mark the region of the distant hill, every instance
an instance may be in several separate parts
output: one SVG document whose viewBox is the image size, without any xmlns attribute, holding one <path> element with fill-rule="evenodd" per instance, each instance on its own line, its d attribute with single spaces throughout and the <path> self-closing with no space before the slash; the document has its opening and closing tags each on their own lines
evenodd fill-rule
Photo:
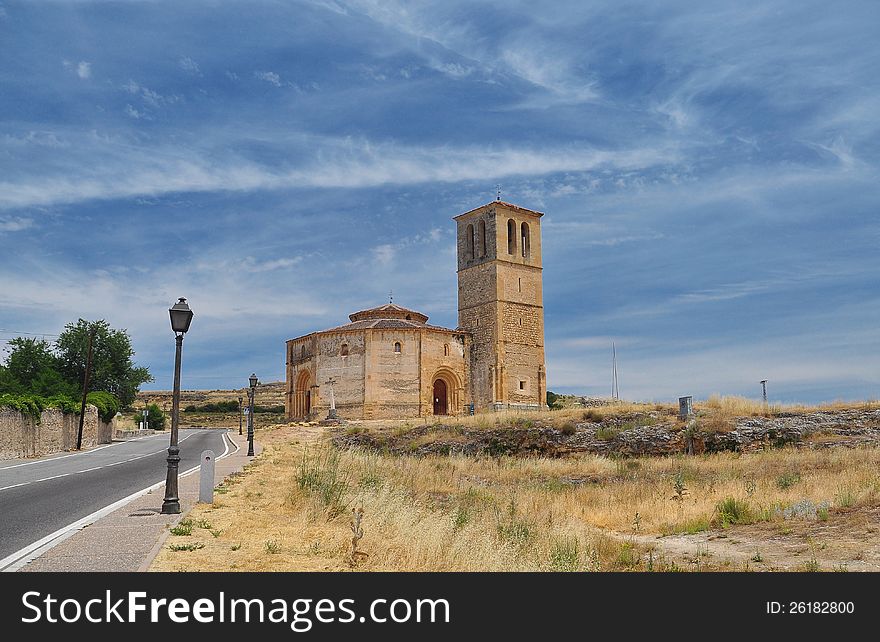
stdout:
<svg viewBox="0 0 880 642">
<path fill-rule="evenodd" d="M 199 405 L 224 401 L 236 401 L 240 395 L 246 404 L 247 400 L 247 390 L 243 388 L 238 390 L 181 390 L 181 407 L 193 404 Z M 285 381 L 262 383 L 256 387 L 255 405 L 268 406 L 284 405 Z M 145 403 L 157 403 L 161 409 L 167 406 L 170 411 L 172 400 L 172 391 L 167 390 L 161 391 L 148 390 L 139 392 L 137 396 L 136 407 L 141 406 Z"/>
</svg>

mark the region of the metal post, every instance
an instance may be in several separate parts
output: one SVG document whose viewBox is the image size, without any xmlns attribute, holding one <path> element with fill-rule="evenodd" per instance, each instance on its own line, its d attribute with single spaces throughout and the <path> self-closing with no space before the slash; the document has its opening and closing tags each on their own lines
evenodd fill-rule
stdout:
<svg viewBox="0 0 880 642">
<path fill-rule="evenodd" d="M 247 436 L 248 440 L 248 451 L 247 456 L 254 456 L 254 406 L 255 388 L 251 387 L 248 392 L 249 396 L 248 430 Z"/>
<path fill-rule="evenodd" d="M 168 450 L 167 462 L 168 466 L 165 489 L 165 496 L 161 510 L 161 514 L 177 514 L 181 512 L 178 491 L 178 473 L 180 460 L 178 442 L 180 383 L 181 363 L 183 333 L 177 333 L 176 338 L 175 366 L 172 405 L 172 413 L 170 446 Z"/>
<path fill-rule="evenodd" d="M 242 397 L 240 394 L 238 398 L 239 412 L 239 435 L 243 435 L 242 428 L 242 417 L 243 413 L 242 402 Z"/>
<path fill-rule="evenodd" d="M 767 394 L 767 390 L 766 385 L 768 380 L 762 380 L 760 382 L 762 386 L 763 398 L 763 402 L 766 406 L 768 402 Z"/>
</svg>

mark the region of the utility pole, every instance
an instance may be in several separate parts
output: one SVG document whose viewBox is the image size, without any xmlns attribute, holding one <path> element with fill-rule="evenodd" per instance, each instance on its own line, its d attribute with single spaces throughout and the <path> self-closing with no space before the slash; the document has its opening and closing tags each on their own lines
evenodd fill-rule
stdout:
<svg viewBox="0 0 880 642">
<path fill-rule="evenodd" d="M 93 344 L 95 332 L 95 328 L 93 324 L 90 329 L 87 353 L 87 357 L 84 378 L 80 413 L 76 449 L 81 450 L 83 430 L 84 426 L 84 417 L 87 397 L 90 379 L 90 372 L 92 363 L 93 349 Z"/>
<path fill-rule="evenodd" d="M 619 399 L 619 387 L 617 366 L 616 357 L 616 348 L 614 342 L 612 342 L 612 399 Z"/>
</svg>

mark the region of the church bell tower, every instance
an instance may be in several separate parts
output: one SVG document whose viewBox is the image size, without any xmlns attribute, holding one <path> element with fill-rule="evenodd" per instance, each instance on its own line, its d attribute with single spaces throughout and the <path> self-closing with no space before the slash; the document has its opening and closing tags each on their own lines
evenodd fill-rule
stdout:
<svg viewBox="0 0 880 642">
<path fill-rule="evenodd" d="M 457 231 L 459 328 L 472 334 L 470 372 L 473 400 L 477 410 L 524 409 L 546 408 L 546 384 L 544 360 L 544 328 L 540 221 L 543 213 L 498 200 L 456 216 Z"/>
</svg>

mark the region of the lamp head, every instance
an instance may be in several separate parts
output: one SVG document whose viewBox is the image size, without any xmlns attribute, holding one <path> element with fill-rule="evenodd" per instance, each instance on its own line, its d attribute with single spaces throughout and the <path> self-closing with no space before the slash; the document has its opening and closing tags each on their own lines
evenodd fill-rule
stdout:
<svg viewBox="0 0 880 642">
<path fill-rule="evenodd" d="M 169 310 L 172 329 L 175 333 L 182 334 L 186 333 L 190 327 L 191 322 L 194 314 L 187 304 L 186 299 L 181 297 Z"/>
</svg>

